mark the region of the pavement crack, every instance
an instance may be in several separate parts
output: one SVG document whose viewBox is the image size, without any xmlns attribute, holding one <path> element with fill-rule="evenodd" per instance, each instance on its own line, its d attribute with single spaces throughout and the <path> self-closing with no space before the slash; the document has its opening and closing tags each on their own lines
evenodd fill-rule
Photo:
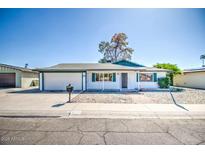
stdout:
<svg viewBox="0 0 205 154">
<path fill-rule="evenodd" d="M 1 137 L 8 134 L 10 132 L 7 130 L 5 130 L 5 134 L 4 132 L 0 137 Z"/>
<path fill-rule="evenodd" d="M 86 134 L 80 134 L 82 135 L 79 140 L 78 143 L 79 146 L 82 140 L 85 135 Z"/>
<path fill-rule="evenodd" d="M 48 132 L 45 132 L 44 136 L 38 140 L 34 143 L 36 145 L 37 144 L 48 136 Z"/>
<path fill-rule="evenodd" d="M 77 132 L 81 134 L 82 135 L 79 140 L 78 143 L 79 146 L 82 140 L 85 135 L 83 131 L 78 127 L 80 126 L 77 126 Z"/>
<path fill-rule="evenodd" d="M 205 143 L 205 141 L 200 141 L 202 142 L 197 143 L 197 145 L 201 145 L 201 144 Z"/>
<path fill-rule="evenodd" d="M 169 129 L 168 127 L 167 134 L 168 134 L 174 138 L 179 142 L 183 144 L 184 145 L 186 144 L 180 140 L 172 134 L 169 130 Z"/>
<path fill-rule="evenodd" d="M 103 138 L 103 142 L 104 140 L 105 145 L 107 145 L 107 142 L 105 136 L 108 132 L 105 132 L 102 136 Z"/>
<path fill-rule="evenodd" d="M 166 127 L 168 128 L 162 128 L 162 126 L 161 126 L 155 121 L 152 122 L 157 125 L 162 131 L 163 132 L 168 133 L 168 129 L 170 128 Z"/>
<path fill-rule="evenodd" d="M 121 120 L 120 121 L 122 124 L 123 125 L 126 127 L 126 131 L 129 132 L 129 129 L 127 125 Z"/>
</svg>

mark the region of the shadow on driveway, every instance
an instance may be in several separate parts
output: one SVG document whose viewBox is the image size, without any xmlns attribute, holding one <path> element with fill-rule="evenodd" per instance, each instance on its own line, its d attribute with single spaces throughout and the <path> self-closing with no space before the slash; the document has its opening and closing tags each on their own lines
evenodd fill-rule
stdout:
<svg viewBox="0 0 205 154">
<path fill-rule="evenodd" d="M 50 107 L 60 107 L 65 105 L 67 103 L 57 103 L 59 104 L 55 104 Z"/>
<path fill-rule="evenodd" d="M 69 93 L 67 91 L 61 90 L 46 91 L 40 91 L 40 89 L 38 88 L 35 88 L 31 89 L 25 89 L 11 90 L 6 93 L 10 93 L 23 94 L 50 94 L 55 93 L 56 94 Z M 76 94 L 82 91 L 76 91 L 78 90 L 74 91 L 71 93 Z"/>
</svg>

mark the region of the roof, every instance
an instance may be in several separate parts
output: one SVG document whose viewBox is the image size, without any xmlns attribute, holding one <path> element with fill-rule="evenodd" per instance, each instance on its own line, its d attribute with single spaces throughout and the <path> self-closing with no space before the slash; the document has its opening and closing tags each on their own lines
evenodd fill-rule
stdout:
<svg viewBox="0 0 205 154">
<path fill-rule="evenodd" d="M 146 71 L 150 71 L 163 72 L 173 72 L 171 70 L 159 68 L 153 67 L 140 67 L 142 68 Z"/>
<path fill-rule="evenodd" d="M 69 71 L 81 71 L 98 70 L 123 70 L 127 71 L 131 70 L 136 71 L 155 71 L 168 72 L 168 70 L 155 68 L 151 67 L 134 67 L 124 66 L 116 64 L 106 63 L 61 63 L 63 64 L 59 64 L 49 67 L 33 69 L 42 72 L 52 72 Z"/>
<path fill-rule="evenodd" d="M 121 60 L 116 62 L 112 63 L 114 64 L 123 65 L 123 66 L 136 67 L 144 67 L 146 66 L 136 63 L 126 60 Z"/>
<path fill-rule="evenodd" d="M 28 68 L 21 67 L 15 66 L 4 64 L 0 64 L 0 67 L 5 67 L 11 69 L 17 70 L 20 71 L 25 72 L 38 73 Z"/>
<path fill-rule="evenodd" d="M 108 63 L 61 63 L 63 64 L 58 64 L 50 67 L 40 68 L 35 70 L 44 71 L 59 71 L 57 70 L 64 71 L 78 71 L 95 70 L 131 70 L 129 69 L 134 70 L 134 68 L 132 67 L 128 67 L 114 64 Z"/>
<path fill-rule="evenodd" d="M 205 72 L 205 67 L 201 67 L 203 68 L 198 68 L 190 69 L 186 69 L 182 72 L 186 73 L 197 72 Z"/>
</svg>

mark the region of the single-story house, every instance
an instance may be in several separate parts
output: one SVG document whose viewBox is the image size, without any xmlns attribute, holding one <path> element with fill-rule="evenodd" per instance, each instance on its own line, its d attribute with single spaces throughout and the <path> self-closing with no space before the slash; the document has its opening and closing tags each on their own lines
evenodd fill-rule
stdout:
<svg viewBox="0 0 205 154">
<path fill-rule="evenodd" d="M 74 87 L 74 90 L 130 90 L 149 89 L 158 88 L 158 78 L 165 77 L 168 70 L 155 68 L 151 67 L 146 67 L 142 65 L 128 61 L 123 60 L 115 63 L 64 63 L 55 65 L 50 67 L 34 69 L 40 72 L 40 90 L 65 90 L 67 85 L 70 84 Z"/>
<path fill-rule="evenodd" d="M 0 64 L 0 87 L 12 87 L 23 88 L 27 88 L 31 86 L 36 86 L 34 85 L 38 84 L 39 77 L 39 73 L 35 71 L 32 71 L 31 69 L 20 67 L 9 65 L 4 64 Z"/>
<path fill-rule="evenodd" d="M 201 67 L 203 68 L 190 69 L 186 69 L 181 73 L 183 74 L 176 75 L 174 78 L 174 85 L 176 86 L 192 88 L 205 89 L 205 67 Z"/>
</svg>

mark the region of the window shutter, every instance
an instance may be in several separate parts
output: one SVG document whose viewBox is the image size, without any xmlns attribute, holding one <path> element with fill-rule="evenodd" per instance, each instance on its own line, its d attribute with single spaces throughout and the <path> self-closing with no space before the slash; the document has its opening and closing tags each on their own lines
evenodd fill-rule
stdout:
<svg viewBox="0 0 205 154">
<path fill-rule="evenodd" d="M 115 81 L 116 83 L 116 73 L 113 73 L 113 79 L 112 77 L 114 83 Z"/>
<path fill-rule="evenodd" d="M 136 73 L 136 82 L 138 82 L 139 73 Z"/>
<path fill-rule="evenodd" d="M 96 77 L 96 73 L 92 73 L 92 82 L 95 82 Z"/>
<path fill-rule="evenodd" d="M 157 82 L 157 73 L 154 73 L 154 82 Z"/>
</svg>

